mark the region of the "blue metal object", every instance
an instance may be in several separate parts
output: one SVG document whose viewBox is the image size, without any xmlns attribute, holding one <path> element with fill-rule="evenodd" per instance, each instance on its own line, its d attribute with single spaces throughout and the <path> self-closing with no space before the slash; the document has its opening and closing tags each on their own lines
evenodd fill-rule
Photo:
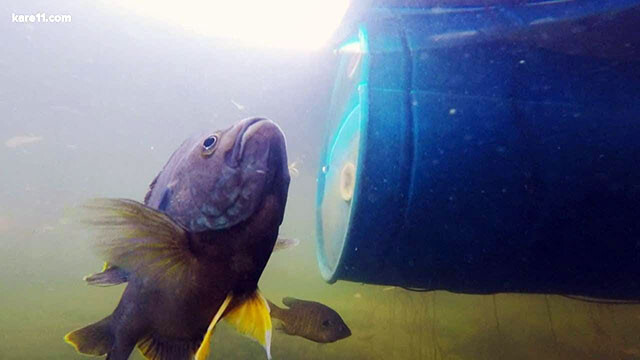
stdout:
<svg viewBox="0 0 640 360">
<path fill-rule="evenodd" d="M 322 276 L 331 283 L 339 279 L 469 293 L 519 292 L 572 294 L 606 298 L 640 298 L 640 150 L 640 16 L 640 1 L 539 1 L 511 6 L 440 8 L 372 8 L 363 18 L 356 34 L 344 40 L 337 51 L 341 61 L 332 100 L 328 135 L 318 180 L 317 211 L 318 260 Z M 598 54 L 590 49 L 599 44 Z"/>
</svg>

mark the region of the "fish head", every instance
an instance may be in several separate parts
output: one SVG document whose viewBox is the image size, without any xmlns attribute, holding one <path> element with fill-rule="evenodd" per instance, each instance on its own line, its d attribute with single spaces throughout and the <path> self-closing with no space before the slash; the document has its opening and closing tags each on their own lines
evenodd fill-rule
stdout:
<svg viewBox="0 0 640 360">
<path fill-rule="evenodd" d="M 322 341 L 320 342 L 328 343 L 337 341 L 348 337 L 351 335 L 351 331 L 349 328 L 339 316 L 330 316 L 323 319 L 319 328 L 318 334 L 317 334 Z"/>
<path fill-rule="evenodd" d="M 284 321 L 285 325 L 285 329 L 288 328 L 289 334 L 303 337 L 318 343 L 331 343 L 345 338 L 351 336 L 351 331 L 339 314 L 332 308 L 319 302 L 299 299 L 287 296 L 282 299 L 282 303 L 289 308 L 285 310 L 281 309 L 277 313 L 283 313 L 286 315 L 274 315 L 276 318 Z M 279 317 L 285 316 L 285 318 Z"/>
<path fill-rule="evenodd" d="M 284 209 L 290 179 L 287 160 L 285 137 L 279 126 L 269 119 L 263 118 L 247 118 L 226 129 L 199 135 L 185 142 L 169 161 L 158 181 L 161 188 L 151 199 L 151 206 L 155 205 L 189 230 L 196 232 L 229 228 L 247 219 L 256 211 L 267 194 L 275 194 L 281 202 L 281 209 Z"/>
</svg>

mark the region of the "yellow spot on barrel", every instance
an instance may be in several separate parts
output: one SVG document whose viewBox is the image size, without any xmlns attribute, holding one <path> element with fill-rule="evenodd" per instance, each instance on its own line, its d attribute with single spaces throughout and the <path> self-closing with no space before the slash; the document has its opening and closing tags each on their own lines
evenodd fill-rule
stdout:
<svg viewBox="0 0 640 360">
<path fill-rule="evenodd" d="M 348 202 L 352 199 L 355 185 L 355 167 L 353 163 L 347 162 L 344 166 L 341 171 L 340 178 L 340 192 L 342 199 Z"/>
</svg>

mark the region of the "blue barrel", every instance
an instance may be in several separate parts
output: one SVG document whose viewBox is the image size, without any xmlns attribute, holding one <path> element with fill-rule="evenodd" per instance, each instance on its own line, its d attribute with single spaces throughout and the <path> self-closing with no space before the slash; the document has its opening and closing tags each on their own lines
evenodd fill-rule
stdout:
<svg viewBox="0 0 640 360">
<path fill-rule="evenodd" d="M 329 282 L 340 280 L 477 294 L 503 292 L 567 294 L 616 299 L 640 299 L 640 36 L 640 1 L 611 1 L 530 1 L 508 6 L 451 7 L 380 7 L 368 9 L 356 28 L 336 49 L 340 60 L 329 116 L 329 129 L 319 171 L 317 202 L 317 254 L 321 275 Z"/>
</svg>

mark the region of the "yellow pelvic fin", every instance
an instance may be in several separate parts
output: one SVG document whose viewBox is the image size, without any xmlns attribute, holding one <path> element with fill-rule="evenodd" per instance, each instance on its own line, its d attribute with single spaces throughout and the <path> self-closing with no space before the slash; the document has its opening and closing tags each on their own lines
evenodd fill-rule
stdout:
<svg viewBox="0 0 640 360">
<path fill-rule="evenodd" d="M 203 340 L 195 355 L 195 360 L 206 360 L 210 353 L 210 349 L 211 337 L 213 333 L 215 326 L 228 306 L 231 301 L 233 297 L 232 293 L 229 293 L 212 320 L 210 324 Z"/>
<path fill-rule="evenodd" d="M 106 354 L 109 351 L 113 344 L 114 339 L 110 330 L 110 324 L 111 316 L 108 316 L 107 318 L 85 327 L 71 332 L 65 335 L 64 340 L 75 348 L 80 353 L 90 355 L 98 356 Z"/>
<path fill-rule="evenodd" d="M 224 320 L 235 327 L 237 331 L 258 341 L 265 349 L 267 355 L 267 359 L 271 359 L 270 347 L 272 330 L 272 326 L 269 306 L 266 300 L 257 289 L 252 295 L 244 300 L 225 315 Z"/>
</svg>

